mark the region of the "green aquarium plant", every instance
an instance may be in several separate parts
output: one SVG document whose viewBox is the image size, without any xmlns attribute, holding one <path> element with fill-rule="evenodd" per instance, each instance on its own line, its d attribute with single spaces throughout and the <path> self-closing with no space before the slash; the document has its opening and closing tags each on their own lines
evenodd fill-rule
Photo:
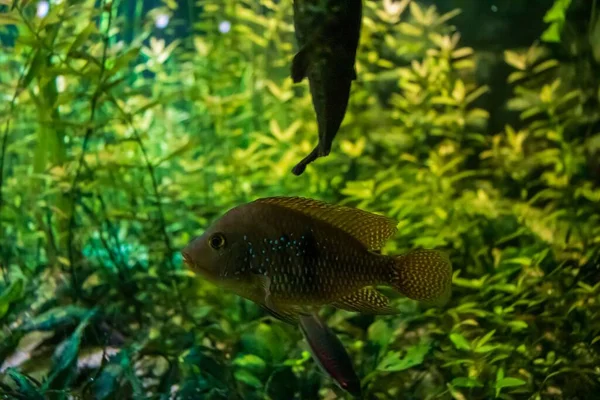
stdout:
<svg viewBox="0 0 600 400">
<path fill-rule="evenodd" d="M 454 269 L 452 298 L 444 308 L 430 308 L 389 293 L 400 314 L 375 317 L 327 307 L 321 315 L 345 346 L 360 376 L 365 399 L 587 399 L 600 391 L 600 41 L 599 8 L 594 0 L 544 1 L 548 17 L 526 46 L 506 46 L 502 36 L 494 49 L 482 48 L 458 21 L 461 10 L 446 10 L 423 0 L 364 1 L 361 36 L 348 110 L 329 156 L 314 163 L 299 177 L 289 172 L 314 147 L 317 127 L 307 83 L 293 84 L 289 66 L 296 51 L 291 2 L 263 0 L 203 0 L 196 2 L 0 1 L 0 383 L 2 397 L 24 399 L 65 398 L 287 399 L 344 398 L 343 392 L 319 372 L 298 329 L 270 318 L 261 308 L 192 275 L 183 266 L 180 250 L 230 208 L 265 196 L 304 196 L 382 214 L 400 222 L 382 254 L 401 254 L 419 247 L 447 251 Z M 488 59 L 498 60 L 499 67 L 482 73 Z"/>
</svg>

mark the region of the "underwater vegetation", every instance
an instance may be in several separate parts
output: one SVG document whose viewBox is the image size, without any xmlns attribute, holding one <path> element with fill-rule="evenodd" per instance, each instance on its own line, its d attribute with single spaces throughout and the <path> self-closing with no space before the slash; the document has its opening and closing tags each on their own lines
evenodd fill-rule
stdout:
<svg viewBox="0 0 600 400">
<path fill-rule="evenodd" d="M 381 250 L 384 255 L 404 254 L 421 247 L 447 252 L 453 267 L 452 297 L 445 306 L 432 308 L 382 289 L 399 314 L 373 316 L 325 306 L 321 317 L 342 343 L 353 362 L 365 399 L 590 399 L 600 391 L 600 13 L 596 0 L 524 0 L 493 4 L 499 14 L 534 8 L 542 11 L 525 24 L 471 17 L 483 2 L 399 0 L 363 1 L 360 43 L 356 55 L 357 78 L 352 84 L 346 114 L 328 156 L 317 159 L 298 177 L 290 171 L 316 145 L 318 126 L 307 81 L 294 83 L 289 71 L 297 48 L 291 1 L 249 0 L 201 0 L 197 2 L 20 1 L 0 0 L 0 396 L 11 399 L 78 398 L 119 399 L 323 399 L 348 398 L 317 366 L 300 329 L 273 318 L 258 305 L 195 276 L 184 266 L 180 250 L 231 208 L 265 197 L 300 196 L 365 210 L 398 220 L 397 231 Z M 511 35 L 488 34 L 493 27 Z"/>
</svg>

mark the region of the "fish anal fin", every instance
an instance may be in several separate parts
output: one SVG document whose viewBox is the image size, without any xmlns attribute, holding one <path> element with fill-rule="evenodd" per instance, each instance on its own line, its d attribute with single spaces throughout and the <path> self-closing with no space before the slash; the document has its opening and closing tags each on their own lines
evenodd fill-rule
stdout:
<svg viewBox="0 0 600 400">
<path fill-rule="evenodd" d="M 322 201 L 299 197 L 270 197 L 256 200 L 256 202 L 273 205 L 299 212 L 305 215 L 327 223 L 335 227 L 344 231 L 359 241 L 369 250 L 377 250 L 382 248 L 385 243 L 397 230 L 396 226 L 397 222 L 387 217 L 358 209 L 326 203 Z"/>
<path fill-rule="evenodd" d="M 384 315 L 396 314 L 400 312 L 389 305 L 389 299 L 384 295 L 375 289 L 369 288 L 363 288 L 332 303 L 333 306 L 340 309 L 367 314 Z"/>
</svg>

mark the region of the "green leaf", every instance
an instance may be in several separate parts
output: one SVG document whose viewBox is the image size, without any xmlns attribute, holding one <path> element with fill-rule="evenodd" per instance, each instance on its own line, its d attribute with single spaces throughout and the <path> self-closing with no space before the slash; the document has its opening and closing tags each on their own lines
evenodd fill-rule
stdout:
<svg viewBox="0 0 600 400">
<path fill-rule="evenodd" d="M 547 60 L 534 67 L 532 71 L 536 74 L 538 74 L 550 69 L 558 67 L 560 65 L 559 61 L 558 61 L 554 59 L 550 59 L 552 60 Z"/>
<path fill-rule="evenodd" d="M 487 353 L 492 351 L 499 347 L 498 345 L 483 345 L 485 346 L 477 347 L 474 351 L 477 353 Z"/>
<path fill-rule="evenodd" d="M 544 22 L 564 21 L 566 18 L 566 13 L 570 5 L 572 0 L 555 0 L 552 7 L 547 11 L 544 17 Z"/>
<path fill-rule="evenodd" d="M 58 389 L 62 389 L 69 384 L 74 377 L 72 376 L 71 369 L 76 366 L 77 357 L 79 352 L 79 348 L 83 332 L 88 325 L 90 320 L 95 314 L 97 310 L 90 310 L 78 326 L 73 334 L 59 345 L 53 355 L 52 360 L 52 368 L 49 374 L 48 379 L 44 384 L 44 391 L 49 388 Z"/>
<path fill-rule="evenodd" d="M 238 357 L 233 361 L 233 365 L 243 367 L 251 370 L 256 373 L 260 373 L 265 369 L 266 365 L 265 361 L 261 358 L 255 355 L 251 354 L 248 354 Z"/>
<path fill-rule="evenodd" d="M 476 100 L 483 95 L 489 92 L 490 90 L 488 86 L 482 86 L 473 91 L 468 95 L 467 95 L 465 100 L 466 104 L 470 104 Z"/>
<path fill-rule="evenodd" d="M 457 387 L 465 387 L 469 388 L 478 387 L 483 387 L 484 385 L 480 383 L 477 379 L 465 377 L 460 377 L 452 380 L 451 385 Z"/>
<path fill-rule="evenodd" d="M 227 372 L 226 368 L 223 364 L 210 354 L 202 349 L 201 347 L 194 347 L 183 356 L 184 365 L 195 371 L 202 371 L 203 376 L 211 376 L 217 381 L 225 381 Z"/>
<path fill-rule="evenodd" d="M 520 331 L 528 328 L 528 324 L 524 321 L 518 320 L 514 321 L 512 321 L 508 322 L 508 326 L 512 328 L 512 330 L 516 331 Z"/>
<path fill-rule="evenodd" d="M 245 369 L 242 369 L 238 370 L 234 373 L 235 379 L 255 388 L 260 388 L 263 386 L 261 380 L 259 379 L 255 376 L 249 371 Z"/>
<path fill-rule="evenodd" d="M 368 333 L 368 339 L 372 342 L 376 343 L 379 349 L 378 348 L 379 355 L 383 354 L 386 350 L 391 338 L 392 332 L 385 320 L 379 319 L 369 326 Z"/>
<path fill-rule="evenodd" d="M 271 325 L 263 323 L 260 323 L 253 332 L 242 335 L 241 342 L 243 351 L 247 353 L 255 354 L 262 359 L 273 362 L 278 362 L 284 359 L 286 354 L 286 344 L 280 332 L 280 328 L 275 324 Z"/>
<path fill-rule="evenodd" d="M 78 306 L 68 305 L 67 306 L 57 307 L 51 309 L 39 315 L 32 319 L 25 322 L 20 329 L 25 332 L 36 331 L 43 331 L 54 330 L 61 327 L 78 324 L 83 318 L 87 316 L 90 310 Z"/>
<path fill-rule="evenodd" d="M 284 367 L 274 371 L 269 378 L 266 384 L 266 392 L 272 400 L 279 399 L 289 398 L 291 393 L 296 393 L 298 390 L 298 380 L 291 367 Z"/>
<path fill-rule="evenodd" d="M 8 311 L 11 304 L 17 300 L 22 297 L 23 293 L 24 285 L 24 281 L 21 279 L 17 279 L 12 281 L 8 288 L 4 290 L 0 296 L 0 319 L 4 317 Z"/>
<path fill-rule="evenodd" d="M 91 21 L 76 37 L 72 43 L 69 49 L 68 53 L 72 53 L 73 51 L 77 49 L 84 44 L 91 34 L 97 32 L 96 23 Z"/>
<path fill-rule="evenodd" d="M 496 388 L 500 388 L 511 387 L 521 386 L 526 384 L 526 381 L 517 378 L 507 377 L 507 378 L 500 379 L 502 380 L 496 382 Z"/>
<path fill-rule="evenodd" d="M 5 25 L 16 25 L 21 23 L 22 21 L 21 20 L 18 16 L 7 13 L 0 13 L 0 26 Z"/>
<path fill-rule="evenodd" d="M 94 387 L 95 399 L 102 400 L 110 398 L 114 395 L 119 388 L 119 380 L 122 374 L 122 368 L 118 365 L 107 365 L 102 371 L 99 377 L 95 380 L 93 385 Z"/>
<path fill-rule="evenodd" d="M 477 342 L 476 348 L 479 348 L 485 345 L 492 337 L 495 334 L 496 330 L 494 329 L 486 334 L 486 335 L 479 340 Z"/>
<path fill-rule="evenodd" d="M 450 333 L 449 337 L 457 349 L 462 350 L 471 350 L 471 346 L 470 344 L 462 334 L 454 332 L 456 333 Z"/>
<path fill-rule="evenodd" d="M 562 28 L 562 24 L 558 23 L 552 23 L 543 33 L 541 37 L 543 41 L 552 43 L 556 43 L 560 42 L 560 35 Z"/>
<path fill-rule="evenodd" d="M 27 399 L 34 400 L 43 400 L 44 396 L 39 392 L 37 387 L 36 387 L 28 376 L 22 374 L 15 369 L 9 368 L 7 371 L 7 373 L 15 383 L 17 387 L 20 394 L 26 396 Z"/>
<path fill-rule="evenodd" d="M 22 82 L 20 84 L 20 89 L 26 89 L 30 84 L 33 80 L 35 78 L 39 75 L 40 71 L 45 64 L 43 59 L 44 53 L 40 49 L 36 50 L 33 58 L 29 66 L 27 73 L 23 78 Z"/>
<path fill-rule="evenodd" d="M 423 362 L 425 357 L 431 348 L 431 344 L 428 340 L 408 348 L 405 355 L 401 357 L 399 352 L 392 352 L 381 361 L 377 368 L 378 370 L 385 371 L 400 371 L 419 365 Z"/>
</svg>

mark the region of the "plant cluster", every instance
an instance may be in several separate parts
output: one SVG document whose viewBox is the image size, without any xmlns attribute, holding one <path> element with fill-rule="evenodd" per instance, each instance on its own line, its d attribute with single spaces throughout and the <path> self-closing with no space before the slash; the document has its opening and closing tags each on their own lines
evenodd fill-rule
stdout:
<svg viewBox="0 0 600 400">
<path fill-rule="evenodd" d="M 278 195 L 307 196 L 385 214 L 399 221 L 399 232 L 383 251 L 395 255 L 417 247 L 447 249 L 455 269 L 453 298 L 445 308 L 427 308 L 404 298 L 393 299 L 400 315 L 371 317 L 327 308 L 325 316 L 354 359 L 368 399 L 587 399 L 600 389 L 600 14 L 593 1 L 589 20 L 569 26 L 568 1 L 557 1 L 546 21 L 551 25 L 530 48 L 505 50 L 502 61 L 513 70 L 506 83 L 512 90 L 502 106 L 519 117 L 498 132 L 489 132 L 490 111 L 479 100 L 496 94 L 476 74 L 481 62 L 477 49 L 462 46 L 460 32 L 450 23 L 460 10 L 444 14 L 415 0 L 365 2 L 363 29 L 349 110 L 330 155 L 312 164 L 300 178 L 289 173 L 294 164 L 312 149 L 317 129 L 307 85 L 292 85 L 288 68 L 294 51 L 291 1 L 201 0 L 193 35 L 172 38 L 154 22 L 175 15 L 178 4 L 171 0 L 132 21 L 124 12 L 127 2 L 53 1 L 46 16 L 36 15 L 36 3 L 0 0 L 0 344 L 0 393 L 7 398 L 28 399 L 59 398 L 293 399 L 342 398 L 343 394 L 316 368 L 297 329 L 271 319 L 257 306 L 195 278 L 183 268 L 178 250 L 227 209 L 256 198 Z"/>
</svg>

